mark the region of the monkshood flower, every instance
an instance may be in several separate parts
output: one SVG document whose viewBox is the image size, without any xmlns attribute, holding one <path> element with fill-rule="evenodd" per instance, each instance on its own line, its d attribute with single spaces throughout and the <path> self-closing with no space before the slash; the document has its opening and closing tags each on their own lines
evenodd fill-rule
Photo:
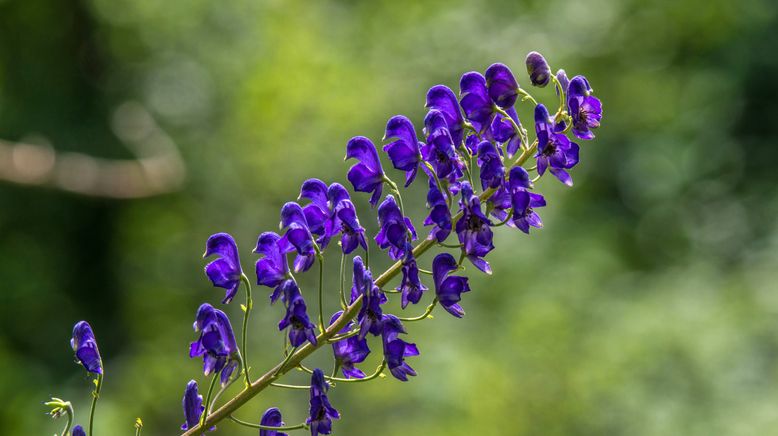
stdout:
<svg viewBox="0 0 778 436">
<path fill-rule="evenodd" d="M 519 150 L 522 141 L 521 137 L 514 127 L 512 123 L 502 115 L 498 115 L 493 118 L 490 130 L 495 141 L 506 144 L 506 152 L 508 157 L 512 157 Z M 510 118 L 521 128 L 521 124 L 514 108 L 510 106 L 506 111 Z"/>
<path fill-rule="evenodd" d="M 397 115 L 388 120 L 383 140 L 395 138 L 396 140 L 384 146 L 383 150 L 387 152 L 394 168 L 406 172 L 406 178 L 405 187 L 409 186 L 414 180 L 418 171 L 418 166 L 421 160 L 420 145 L 423 145 L 418 141 L 414 127 L 409 119 L 401 115 Z"/>
<path fill-rule="evenodd" d="M 90 324 L 85 321 L 80 321 L 74 325 L 72 337 L 70 344 L 78 360 L 88 372 L 99 374 L 103 373 L 102 363 L 96 340 Z"/>
<path fill-rule="evenodd" d="M 283 422 L 281 413 L 279 409 L 275 407 L 271 407 L 265 411 L 260 420 L 260 425 L 267 426 L 276 427 L 280 427 L 286 424 Z M 289 434 L 273 430 L 260 429 L 259 434 L 261 436 L 287 436 Z"/>
<path fill-rule="evenodd" d="M 311 380 L 310 397 L 310 405 L 309 416 L 305 423 L 309 425 L 312 436 L 316 436 L 319 434 L 331 434 L 332 428 L 332 419 L 340 419 L 339 413 L 330 403 L 326 394 L 329 387 L 325 381 L 323 372 L 317 367 L 313 372 Z"/>
<path fill-rule="evenodd" d="M 429 236 L 440 242 L 445 241 L 451 232 L 452 228 L 452 218 L 444 194 L 440 191 L 434 178 L 430 175 L 429 180 L 429 190 L 427 196 L 427 206 L 430 210 L 429 214 L 426 218 L 423 224 L 426 226 L 434 225 Z"/>
<path fill-rule="evenodd" d="M 534 208 L 543 207 L 547 204 L 544 197 L 540 194 L 529 191 L 531 184 L 529 175 L 524 168 L 518 166 L 511 169 L 509 176 L 509 185 L 511 193 L 511 203 L 513 210 L 512 217 L 510 223 L 528 235 L 530 227 L 542 228 L 542 222 L 538 214 L 534 212 Z"/>
<path fill-rule="evenodd" d="M 543 175 L 547 169 L 556 177 L 567 186 L 572 186 L 573 182 L 571 177 L 566 170 L 575 166 L 579 160 L 579 147 L 577 143 L 572 142 L 563 134 L 556 131 L 549 116 L 548 109 L 542 104 L 538 104 L 535 109 L 535 126 L 537 135 L 538 147 L 538 151 L 535 157 L 537 160 L 537 169 L 538 175 Z"/>
<path fill-rule="evenodd" d="M 519 86 L 512 72 L 506 65 L 500 63 L 496 63 L 488 67 L 485 73 L 486 86 L 488 90 L 488 94 L 494 104 L 505 109 L 513 107 L 517 99 Z"/>
<path fill-rule="evenodd" d="M 463 75 L 460 81 L 460 104 L 464 112 L 465 117 L 473 126 L 478 133 L 482 135 L 487 133 L 487 129 L 491 124 L 492 118 L 494 114 L 494 109 L 492 100 L 489 94 L 484 76 L 477 72 L 470 72 Z"/>
<path fill-rule="evenodd" d="M 345 378 L 365 378 L 364 372 L 354 366 L 355 364 L 363 362 L 370 352 L 366 339 L 355 337 L 349 337 L 332 343 L 333 352 L 336 360 L 339 364 Z M 338 332 L 340 334 L 348 333 L 354 323 L 350 322 Z M 342 315 L 343 311 L 338 311 L 331 317 L 330 326 Z"/>
<path fill-rule="evenodd" d="M 478 269 L 488 274 L 491 274 L 491 269 L 489 264 L 483 258 L 495 247 L 492 243 L 493 235 L 491 228 L 492 223 L 482 212 L 479 198 L 473 194 L 472 188 L 468 182 L 462 182 L 460 208 L 463 215 L 456 224 L 456 230 L 459 240 L 468 259 Z"/>
<path fill-rule="evenodd" d="M 409 241 L 417 239 L 416 231 L 409 218 L 404 217 L 392 194 L 387 196 L 378 209 L 378 221 L 380 229 L 375 238 L 375 240 L 381 250 L 389 248 L 388 254 L 394 260 L 402 259 Z"/>
<path fill-rule="evenodd" d="M 288 202 L 281 208 L 281 220 L 280 227 L 287 230 L 283 238 L 297 250 L 297 255 L 293 264 L 295 273 L 307 271 L 312 265 L 316 257 L 313 236 L 308 225 L 304 212 L 301 206 L 294 202 Z"/>
<path fill-rule="evenodd" d="M 194 380 L 190 380 L 186 386 L 182 402 L 185 419 L 184 425 L 181 425 L 181 430 L 185 431 L 198 425 L 205 408 L 203 404 L 203 398 L 198 391 L 198 383 Z"/>
<path fill-rule="evenodd" d="M 193 327 L 196 332 L 200 332 L 200 337 L 190 345 L 190 359 L 203 355 L 203 370 L 205 375 L 221 372 L 221 382 L 222 386 L 226 385 L 231 375 L 238 365 L 239 357 L 238 349 L 232 327 L 226 314 L 207 303 L 205 303 L 199 307 Z"/>
<path fill-rule="evenodd" d="M 205 267 L 205 273 L 215 287 L 220 287 L 225 289 L 226 293 L 222 303 L 229 303 L 237 293 L 243 273 L 240 263 L 237 246 L 232 236 L 226 233 L 217 233 L 208 238 L 206 245 L 206 250 L 203 257 L 207 257 L 216 254 L 219 258 L 209 263 Z"/>
<path fill-rule="evenodd" d="M 544 57 L 539 53 L 535 51 L 531 51 L 527 56 L 525 60 L 527 71 L 533 86 L 544 87 L 549 83 L 551 75 L 550 67 Z"/>
<path fill-rule="evenodd" d="M 292 247 L 286 239 L 273 232 L 263 232 L 258 238 L 257 244 L 254 252 L 265 256 L 256 262 L 256 266 L 257 284 L 269 287 L 275 289 L 271 296 L 271 303 L 275 302 L 281 293 L 282 284 L 289 279 L 290 275 L 286 254 Z"/>
<path fill-rule="evenodd" d="M 429 90 L 426 97 L 426 106 L 428 109 L 441 111 L 445 119 L 453 142 L 458 146 L 463 140 L 464 121 L 460 110 L 459 103 L 455 94 L 451 89 L 443 85 L 436 85 Z"/>
<path fill-rule="evenodd" d="M 416 356 L 420 354 L 418 349 L 415 344 L 406 342 L 399 338 L 399 334 L 407 334 L 400 320 L 395 315 L 384 315 L 382 337 L 384 356 L 387 366 L 394 377 L 402 381 L 408 381 L 408 376 L 417 376 L 416 372 L 405 361 L 406 357 Z"/>
<path fill-rule="evenodd" d="M 319 179 L 309 179 L 303 183 L 299 197 L 308 199 L 312 202 L 303 208 L 308 225 L 312 233 L 318 236 L 317 241 L 322 250 L 326 247 L 330 238 L 342 232 L 341 244 L 345 253 L 350 253 L 359 244 L 365 246 L 364 237 L 364 230 L 359 223 L 356 215 L 355 208 L 345 187 L 338 183 L 332 183 L 329 187 Z"/>
<path fill-rule="evenodd" d="M 373 192 L 369 203 L 375 207 L 382 194 L 383 185 L 385 176 L 374 144 L 366 137 L 358 136 L 351 139 L 347 144 L 346 159 L 355 158 L 360 162 L 351 167 L 348 172 L 347 177 L 352 184 L 355 191 L 362 192 Z"/>
<path fill-rule="evenodd" d="M 592 91 L 586 78 L 582 76 L 575 76 L 570 82 L 568 89 L 568 96 L 567 101 L 569 113 L 572 118 L 572 131 L 575 136 L 581 139 L 590 140 L 594 138 L 594 134 L 591 130 L 599 127 L 602 116 L 602 107 L 599 99 L 591 95 Z"/>
<path fill-rule="evenodd" d="M 74 426 L 71 432 L 71 436 L 86 436 L 86 432 L 85 431 L 81 425 L 78 425 Z"/>
<path fill-rule="evenodd" d="M 437 299 L 443 308 L 448 312 L 457 317 L 462 317 L 465 313 L 458 303 L 461 299 L 461 293 L 470 291 L 468 277 L 448 275 L 458 268 L 457 262 L 451 254 L 445 253 L 441 253 L 434 258 L 432 266 L 433 277 Z"/>
<path fill-rule="evenodd" d="M 409 244 L 405 251 L 405 255 L 403 259 L 402 268 L 402 279 L 400 285 L 395 289 L 401 292 L 401 305 L 404 310 L 409 303 L 417 304 L 420 300 L 424 292 L 427 288 L 421 282 L 419 276 L 419 270 L 416 261 L 414 257 L 412 248 Z"/>
<path fill-rule="evenodd" d="M 364 339 L 368 332 L 376 336 L 382 333 L 382 317 L 383 313 L 380 306 L 388 300 L 382 291 L 374 284 L 372 274 L 365 266 L 360 256 L 355 256 L 353 262 L 353 283 L 351 293 L 351 301 L 353 302 L 359 295 L 363 296 L 362 304 L 357 319 L 360 325 L 360 330 L 358 336 L 359 339 Z"/>
<path fill-rule="evenodd" d="M 312 345 L 317 345 L 317 339 L 315 333 L 313 324 L 308 317 L 306 304 L 296 284 L 291 280 L 286 290 L 287 309 L 285 317 L 279 322 L 278 328 L 281 331 L 291 326 L 288 335 L 290 343 L 293 347 L 297 347 L 303 344 L 307 339 Z"/>
<path fill-rule="evenodd" d="M 457 143 L 452 139 L 444 114 L 440 111 L 434 109 L 429 111 L 424 120 L 427 142 L 421 146 L 422 157 L 432 165 L 439 180 L 448 179 L 452 181 L 461 177 L 463 164 L 456 152 Z"/>
<path fill-rule="evenodd" d="M 505 175 L 505 169 L 499 152 L 496 146 L 491 141 L 482 141 L 478 147 L 477 162 L 480 169 L 480 177 L 482 189 L 495 188 L 502 186 Z"/>
</svg>

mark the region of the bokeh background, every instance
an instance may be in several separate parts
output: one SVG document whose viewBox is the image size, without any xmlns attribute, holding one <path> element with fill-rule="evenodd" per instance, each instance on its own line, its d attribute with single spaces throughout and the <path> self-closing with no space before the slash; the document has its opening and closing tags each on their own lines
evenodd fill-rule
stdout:
<svg viewBox="0 0 778 436">
<path fill-rule="evenodd" d="M 778 81 L 778 9 L 774 1 L 685 0 L 499 1 L 230 1 L 0 0 L 0 138 L 8 142 L 0 155 L 0 363 L 0 427 L 9 435 L 53 434 L 63 423 L 49 420 L 41 403 L 52 395 L 72 400 L 79 423 L 86 423 L 90 386 L 68 345 L 73 323 L 86 318 L 94 327 L 108 371 L 95 425 L 98 435 L 132 434 L 134 417 L 143 417 L 145 435 L 175 435 L 183 419 L 179 401 L 189 378 L 202 382 L 201 363 L 186 356 L 195 309 L 204 301 L 216 304 L 223 296 L 202 274 L 204 240 L 217 231 L 231 232 L 240 244 L 244 270 L 253 271 L 255 236 L 277 226 L 279 206 L 296 197 L 301 182 L 310 176 L 343 183 L 348 165 L 342 161 L 346 139 L 361 133 L 379 142 L 388 116 L 401 113 L 421 124 L 425 91 L 436 83 L 456 87 L 462 72 L 485 69 L 491 62 L 506 62 L 526 86 L 522 60 L 529 50 L 540 50 L 554 67 L 588 76 L 606 111 L 597 139 L 584 145 L 572 190 L 547 177 L 538 185 L 550 203 L 542 212 L 545 228 L 527 235 L 501 227 L 491 259 L 494 277 L 472 273 L 472 291 L 463 302 L 468 315 L 460 321 L 440 311 L 433 320 L 408 327 L 423 356 L 409 360 L 420 376 L 405 384 L 390 378 L 336 388 L 330 396 L 345 418 L 336 424 L 336 434 L 427 435 L 767 435 L 778 429 L 778 171 Z M 279 360 L 282 337 L 274 328 L 283 308 L 266 304 L 267 289 L 255 287 L 257 305 L 251 324 L 250 353 L 256 373 Z M 301 421 L 308 411 L 305 392 L 268 390 L 237 415 L 253 421 L 271 404 L 281 407 L 287 424 Z M 425 215 L 423 182 L 404 195 L 416 223 Z M 364 225 L 374 234 L 374 217 L 362 195 L 355 195 Z M 338 256 L 331 254 L 326 277 L 328 289 L 336 290 Z M 224 422 L 219 434 L 253 434 L 250 430 Z M 308 296 L 314 292 L 315 270 L 300 279 Z M 556 95 L 551 88 L 529 90 L 553 105 Z M 241 309 L 234 303 L 226 309 L 238 326 Z M 326 351 L 309 364 L 330 368 Z M 373 255 L 374 265 L 388 265 L 382 256 Z M 327 306 L 334 311 L 337 299 L 331 292 Z M 303 383 L 306 377 L 295 373 L 288 380 Z M 526 105 L 519 114 L 529 125 Z"/>
</svg>

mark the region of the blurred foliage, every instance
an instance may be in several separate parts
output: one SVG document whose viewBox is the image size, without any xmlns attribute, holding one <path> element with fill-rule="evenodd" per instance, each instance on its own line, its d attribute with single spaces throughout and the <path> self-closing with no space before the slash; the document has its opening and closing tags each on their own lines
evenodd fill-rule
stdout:
<svg viewBox="0 0 778 436">
<path fill-rule="evenodd" d="M 606 109 L 597 140 L 585 144 L 571 190 L 548 178 L 538 186 L 550 202 L 542 212 L 545 228 L 528 236 L 503 228 L 497 233 L 493 278 L 474 273 L 463 321 L 441 314 L 408 330 L 423 354 L 410 363 L 421 375 L 405 385 L 390 378 L 334 390 L 331 399 L 345 417 L 335 426 L 336 434 L 515 435 L 713 435 L 773 434 L 778 424 L 778 245 L 777 138 L 778 9 L 773 1 L 683 0 L 512 1 L 214 1 L 2 0 L 0 4 L 0 138 L 11 140 L 43 138 L 60 151 L 75 150 L 103 157 L 126 157 L 128 153 L 111 130 L 111 117 L 121 103 L 135 100 L 146 106 L 177 142 L 190 175 L 183 191 L 162 197 L 128 201 L 88 198 L 41 188 L 0 184 L 0 357 L 0 423 L 6 435 L 50 434 L 61 426 L 46 419 L 41 403 L 52 394 L 73 401 L 78 422 L 86 422 L 90 389 L 67 344 L 73 323 L 87 318 L 95 329 L 108 372 L 95 426 L 98 434 L 131 434 L 135 417 L 142 416 L 148 436 L 175 434 L 183 418 L 179 402 L 188 379 L 203 380 L 199 362 L 186 357 L 195 309 L 202 302 L 222 299 L 202 275 L 204 241 L 212 232 L 230 231 L 240 243 L 244 269 L 253 272 L 251 249 L 258 233 L 276 227 L 279 205 L 296 197 L 300 182 L 309 177 L 345 181 L 343 158 L 346 140 L 359 133 L 379 141 L 387 117 L 402 112 L 421 125 L 425 90 L 440 82 L 455 88 L 462 73 L 506 62 L 524 84 L 523 57 L 530 49 L 543 52 L 554 68 L 587 75 Z M 250 340 L 255 374 L 279 359 L 282 336 L 274 329 L 282 308 L 257 303 Z M 299 422 L 308 410 L 306 394 L 271 390 L 249 403 L 239 417 L 254 420 L 270 405 L 280 406 L 288 423 Z M 405 196 L 415 222 L 424 216 L 422 183 Z M 328 289 L 337 289 L 337 255 L 331 255 L 327 273 Z M 364 195 L 356 195 L 363 223 L 375 226 Z M 226 422 L 220 425 L 223 434 L 251 434 Z M 553 105 L 553 90 L 531 90 Z M 311 363 L 330 366 L 325 351 Z M 311 293 L 315 273 L 300 281 Z M 228 311 L 239 324 L 239 307 L 231 304 Z M 529 125 L 529 109 L 522 106 L 521 118 Z"/>
</svg>

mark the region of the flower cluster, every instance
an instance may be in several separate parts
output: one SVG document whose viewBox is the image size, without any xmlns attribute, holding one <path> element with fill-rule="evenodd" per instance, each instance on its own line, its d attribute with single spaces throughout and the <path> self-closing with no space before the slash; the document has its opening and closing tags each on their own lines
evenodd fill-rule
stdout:
<svg viewBox="0 0 778 436">
<path fill-rule="evenodd" d="M 486 258 L 495 249 L 494 238 L 498 227 L 505 225 L 529 234 L 530 229 L 543 227 L 537 210 L 547 204 L 544 196 L 535 191 L 535 184 L 547 171 L 568 187 L 573 184 L 570 172 L 579 162 L 580 145 L 576 141 L 593 139 L 602 117 L 602 107 L 585 76 L 576 76 L 569 80 L 563 69 L 553 75 L 545 57 L 532 51 L 525 60 L 530 85 L 542 88 L 553 82 L 559 107 L 551 111 L 522 87 L 508 66 L 496 63 L 481 72 L 467 72 L 460 78 L 458 94 L 444 84 L 431 87 L 426 95 L 426 112 L 420 132 L 407 116 L 397 115 L 388 119 L 382 142 L 391 167 L 403 173 L 404 183 L 397 185 L 384 170 L 376 145 L 365 136 L 356 136 L 346 143 L 346 160 L 356 160 L 346 175 L 354 191 L 370 194 L 368 202 L 377 209 L 378 232 L 371 238 L 394 264 L 378 276 L 370 268 L 370 243 L 348 190 L 342 185 L 311 178 L 302 183 L 297 200 L 285 203 L 280 209 L 280 233 L 263 231 L 256 240 L 256 283 L 269 289 L 270 304 L 282 301 L 284 310 L 277 327 L 286 334 L 282 362 L 258 380 L 251 380 L 246 354 L 249 313 L 253 308 L 250 282 L 242 270 L 237 244 L 231 235 L 219 232 L 207 239 L 205 257 L 216 256 L 204 269 L 213 285 L 226 290 L 222 304 L 230 304 L 244 283 L 246 291 L 240 347 L 226 313 L 205 302 L 197 311 L 193 330 L 200 335 L 190 346 L 189 356 L 203 359 L 203 374 L 213 377 L 204 400 L 194 379 L 186 385 L 183 401 L 185 434 L 192 435 L 215 429 L 214 424 L 223 417 L 260 430 L 260 435 L 287 435 L 283 432 L 307 428 L 313 436 L 332 433 L 333 420 L 341 418 L 327 396 L 331 385 L 380 378 L 386 369 L 396 380 L 405 381 L 418 374 L 405 359 L 421 355 L 416 344 L 407 341 L 407 324 L 430 318 L 437 305 L 456 318 L 463 318 L 462 295 L 471 291 L 469 278 L 456 273 L 465 269 L 465 259 L 478 271 L 491 275 L 492 267 Z M 308 419 L 297 425 L 285 426 L 279 408 L 268 408 L 257 424 L 239 421 L 231 413 L 269 385 L 310 390 Z M 425 175 L 427 213 L 422 225 L 430 229 L 420 242 L 416 228 L 404 210 L 400 186 L 408 187 Z M 90 326 L 84 322 L 77 324 L 70 344 L 85 369 L 102 377 L 102 362 Z M 340 307 L 325 324 L 324 258 L 333 249 L 340 255 Z M 331 345 L 335 368 L 331 376 L 305 367 L 301 360 L 327 343 Z M 298 286 L 297 276 L 308 273 L 316 262 L 320 267 L 317 305 L 318 325 L 309 316 L 310 292 Z M 390 293 L 399 294 L 403 311 L 421 302 L 432 287 L 431 300 L 423 314 L 406 318 L 384 311 Z M 242 373 L 247 387 L 214 414 L 216 399 Z M 294 367 L 311 373 L 310 385 L 298 386 L 274 382 Z M 358 367 L 371 358 L 370 340 L 381 343 L 380 367 L 370 376 Z M 436 254 L 428 270 L 420 268 L 420 257 L 432 247 L 456 251 Z M 526 101 L 526 112 L 534 114 L 534 141 L 521 122 L 519 114 Z M 347 271 L 351 272 L 350 296 L 344 288 Z M 217 380 L 221 382 L 222 392 L 212 395 Z M 388 282 L 401 275 L 392 291 Z"/>
</svg>

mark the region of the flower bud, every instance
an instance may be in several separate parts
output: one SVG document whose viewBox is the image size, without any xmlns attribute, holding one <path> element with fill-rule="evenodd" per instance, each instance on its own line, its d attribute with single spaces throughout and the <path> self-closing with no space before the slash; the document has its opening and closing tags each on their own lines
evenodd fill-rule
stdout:
<svg viewBox="0 0 778 436">
<path fill-rule="evenodd" d="M 543 56 L 539 52 L 532 51 L 527 56 L 525 60 L 528 74 L 529 74 L 532 85 L 539 87 L 545 87 L 549 82 L 551 73 L 549 65 Z"/>
</svg>

